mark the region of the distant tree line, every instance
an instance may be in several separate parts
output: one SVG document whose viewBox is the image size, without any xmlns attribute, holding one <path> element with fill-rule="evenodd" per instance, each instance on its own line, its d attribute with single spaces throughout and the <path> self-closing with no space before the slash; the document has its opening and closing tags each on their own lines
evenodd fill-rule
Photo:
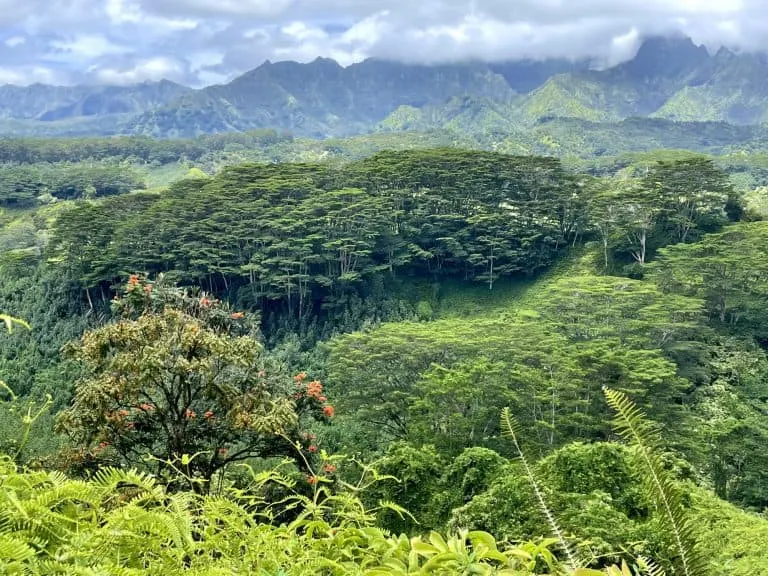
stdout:
<svg viewBox="0 0 768 576">
<path fill-rule="evenodd" d="M 145 188 L 144 175 L 131 165 L 108 163 L 51 163 L 29 164 L 20 164 L 3 167 L 0 171 L 0 206 L 11 207 L 29 207 L 48 198 L 67 200 L 82 198 L 92 198 L 124 194 L 137 189 Z"/>
<path fill-rule="evenodd" d="M 58 218 L 51 249 L 83 286 L 107 297 L 111 285 L 135 271 L 170 274 L 175 280 L 229 296 L 243 304 L 276 310 L 301 319 L 345 303 L 351 293 L 364 294 L 376 280 L 411 274 L 433 279 L 454 278 L 483 282 L 490 290 L 501 277 L 533 275 L 549 267 L 563 250 L 584 238 L 603 239 L 606 265 L 625 262 L 643 266 L 649 253 L 670 242 L 689 241 L 724 224 L 734 200 L 725 175 L 706 159 L 661 164 L 642 179 L 593 181 L 567 172 L 555 158 L 509 156 L 490 152 L 440 149 L 383 153 L 340 167 L 320 164 L 248 165 L 227 168 L 214 179 L 189 179 L 177 183 L 161 196 L 139 194 L 80 205 Z"/>
<path fill-rule="evenodd" d="M 66 162 L 98 161 L 107 159 L 149 163 L 154 162 L 162 164 L 184 160 L 195 160 L 209 152 L 223 150 L 228 146 L 245 146 L 249 147 L 264 146 L 293 139 L 290 135 L 270 129 L 263 129 L 246 132 L 203 136 L 193 139 L 160 140 L 142 136 L 128 136 L 93 138 L 20 138 L 12 137 L 0 138 L 0 163 L 19 163 L 24 164 Z"/>
</svg>

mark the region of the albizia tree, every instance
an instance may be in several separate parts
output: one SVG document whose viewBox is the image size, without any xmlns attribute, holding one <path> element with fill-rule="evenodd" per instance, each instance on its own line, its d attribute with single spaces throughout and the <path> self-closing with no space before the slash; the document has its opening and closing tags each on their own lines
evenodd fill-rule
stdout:
<svg viewBox="0 0 768 576">
<path fill-rule="evenodd" d="M 126 465 L 146 463 L 160 476 L 176 469 L 197 490 L 206 490 L 212 475 L 229 464 L 255 457 L 298 456 L 295 445 L 300 443 L 308 458 L 318 449 L 307 442 L 306 426 L 314 422 L 327 422 L 333 415 L 333 407 L 326 401 L 320 381 L 310 382 L 304 373 L 292 378 L 284 373 L 265 369 L 265 357 L 257 335 L 257 322 L 241 312 L 234 312 L 225 305 L 204 295 L 194 296 L 181 289 L 131 276 L 122 294 L 113 301 L 113 309 L 118 320 L 90 331 L 68 348 L 71 355 L 82 362 L 86 374 L 77 382 L 73 405 L 61 414 L 56 425 L 82 447 L 80 455 Z"/>
</svg>

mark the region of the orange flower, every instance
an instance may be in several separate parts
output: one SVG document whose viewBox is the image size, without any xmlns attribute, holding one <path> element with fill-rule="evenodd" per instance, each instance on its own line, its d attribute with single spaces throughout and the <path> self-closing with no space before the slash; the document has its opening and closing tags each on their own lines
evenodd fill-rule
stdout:
<svg viewBox="0 0 768 576">
<path fill-rule="evenodd" d="M 196 414 L 193 410 L 188 408 L 185 413 L 187 419 L 194 419 L 196 418 Z"/>
<path fill-rule="evenodd" d="M 240 319 L 244 318 L 245 314 L 242 312 L 236 312 L 231 314 L 231 318 L 234 319 Z"/>
<path fill-rule="evenodd" d="M 147 403 L 143 403 L 138 407 L 142 410 L 146 412 L 151 412 L 154 410 L 154 406 L 151 404 Z"/>
<path fill-rule="evenodd" d="M 215 417 L 214 413 L 210 410 L 209 410 L 204 413 L 204 417 L 206 420 L 210 420 L 215 418 Z"/>
<path fill-rule="evenodd" d="M 309 445 L 308 451 L 311 453 L 315 453 L 318 451 L 318 447 L 315 445 L 311 445 L 310 447 Z"/>
<path fill-rule="evenodd" d="M 327 401 L 327 397 L 325 396 L 321 396 L 317 399 L 321 402 L 324 403 Z"/>
<path fill-rule="evenodd" d="M 147 295 L 151 294 L 153 288 L 151 284 L 148 284 L 144 286 L 144 290 Z"/>
<path fill-rule="evenodd" d="M 334 417 L 335 413 L 334 407 L 330 405 L 328 405 L 323 408 L 323 414 L 329 418 L 330 418 Z"/>
<path fill-rule="evenodd" d="M 199 302 L 201 306 L 206 307 L 210 306 L 211 302 L 208 298 L 204 297 L 202 297 Z"/>
<path fill-rule="evenodd" d="M 308 384 L 307 388 L 307 392 L 308 396 L 318 398 L 320 397 L 322 393 L 323 387 L 320 381 L 313 381 Z"/>
<path fill-rule="evenodd" d="M 316 484 L 318 482 L 318 478 L 315 476 L 308 476 L 307 478 L 307 482 L 312 485 Z"/>
<path fill-rule="evenodd" d="M 118 415 L 121 417 L 126 417 L 130 414 L 128 410 L 122 409 L 118 411 Z"/>
<path fill-rule="evenodd" d="M 127 424 L 126 422 L 126 427 L 130 430 L 134 429 L 135 425 L 135 423 L 133 422 L 128 422 Z"/>
<path fill-rule="evenodd" d="M 323 468 L 323 471 L 327 473 L 332 474 L 336 472 L 337 471 L 337 467 L 335 465 L 331 464 L 325 464 Z"/>
<path fill-rule="evenodd" d="M 224 456 L 226 456 L 228 453 L 228 449 L 223 447 L 221 448 L 219 448 L 218 451 L 219 455 Z"/>
<path fill-rule="evenodd" d="M 294 380 L 298 383 L 300 383 L 304 381 L 307 377 L 307 373 L 306 372 L 302 372 L 294 376 Z"/>
</svg>

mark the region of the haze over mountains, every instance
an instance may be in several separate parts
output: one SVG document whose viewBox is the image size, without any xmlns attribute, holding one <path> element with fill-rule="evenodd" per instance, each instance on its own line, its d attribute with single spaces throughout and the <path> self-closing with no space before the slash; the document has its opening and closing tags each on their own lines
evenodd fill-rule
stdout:
<svg viewBox="0 0 768 576">
<path fill-rule="evenodd" d="M 311 137 L 339 136 L 385 130 L 421 130 L 482 125 L 487 131 L 504 131 L 556 116 L 600 122 L 614 122 L 635 116 L 684 121 L 724 121 L 735 124 L 756 124 L 768 121 L 768 58 L 763 54 L 736 53 L 724 47 L 713 55 L 689 39 L 654 37 L 644 41 L 634 59 L 605 70 L 591 70 L 589 63 L 555 60 L 494 63 L 471 62 L 437 66 L 415 65 L 371 59 L 344 68 L 332 60 L 320 58 L 306 65 L 293 62 L 265 63 L 229 83 L 195 90 L 167 81 L 129 86 L 96 86 L 56 87 L 38 84 L 26 87 L 0 86 L 0 130 L 6 134 L 74 135 L 87 134 L 139 134 L 157 137 L 183 137 L 260 128 L 273 128 Z"/>
</svg>

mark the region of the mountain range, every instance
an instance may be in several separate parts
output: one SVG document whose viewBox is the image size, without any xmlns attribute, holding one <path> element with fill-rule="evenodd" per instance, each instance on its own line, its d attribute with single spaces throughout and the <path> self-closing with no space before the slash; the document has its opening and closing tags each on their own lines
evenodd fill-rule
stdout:
<svg viewBox="0 0 768 576">
<path fill-rule="evenodd" d="M 183 137 L 260 128 L 273 128 L 311 137 L 343 136 L 378 131 L 456 129 L 506 133 L 550 118 L 572 118 L 594 122 L 617 122 L 634 116 L 682 121 L 723 121 L 734 124 L 756 124 L 768 122 L 768 59 L 764 54 L 737 53 L 724 47 L 714 53 L 684 37 L 654 37 L 644 40 L 634 58 L 611 68 L 597 70 L 587 61 L 549 60 L 494 63 L 470 62 L 429 66 L 370 59 L 345 67 L 325 57 L 306 64 L 294 62 L 267 62 L 226 84 L 194 89 L 166 81 L 127 86 L 89 86 L 61 87 L 42 85 L 0 87 L 0 134 L 19 135 L 139 134 L 160 137 Z"/>
</svg>

